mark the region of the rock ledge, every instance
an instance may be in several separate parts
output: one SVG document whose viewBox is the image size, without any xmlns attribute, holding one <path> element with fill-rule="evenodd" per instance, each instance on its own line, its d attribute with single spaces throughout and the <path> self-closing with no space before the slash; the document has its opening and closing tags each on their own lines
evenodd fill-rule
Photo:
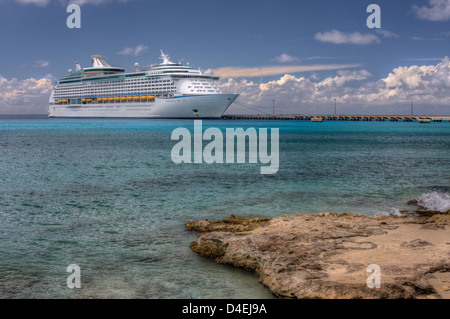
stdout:
<svg viewBox="0 0 450 319">
<path fill-rule="evenodd" d="M 436 214 L 430 217 L 411 214 L 406 216 L 383 216 L 375 218 L 350 214 L 321 213 L 311 214 L 285 215 L 275 218 L 245 218 L 232 216 L 221 221 L 191 221 L 185 226 L 188 230 L 202 232 L 197 242 L 191 244 L 191 249 L 199 255 L 214 258 L 217 263 L 231 265 L 255 272 L 259 277 L 260 282 L 271 290 L 273 294 L 281 298 L 336 298 L 340 299 L 355 298 L 450 298 L 450 247 L 449 214 Z M 373 274 L 366 269 L 373 264 L 379 265 L 381 288 L 369 288 L 367 284 L 368 277 Z"/>
</svg>

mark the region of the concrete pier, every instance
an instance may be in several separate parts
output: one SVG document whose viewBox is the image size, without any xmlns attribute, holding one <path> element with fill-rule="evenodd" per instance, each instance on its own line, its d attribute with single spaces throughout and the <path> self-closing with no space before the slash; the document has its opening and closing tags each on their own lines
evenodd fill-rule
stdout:
<svg viewBox="0 0 450 319">
<path fill-rule="evenodd" d="M 404 122 L 417 122 L 421 119 L 429 119 L 433 122 L 450 122 L 450 116 L 410 116 L 388 115 L 302 115 L 298 114 L 278 115 L 263 115 L 259 114 L 247 115 L 229 115 L 227 114 L 222 116 L 222 119 L 249 120 L 298 120 L 320 122 L 316 119 L 321 119 L 324 121 L 381 121 Z"/>
</svg>

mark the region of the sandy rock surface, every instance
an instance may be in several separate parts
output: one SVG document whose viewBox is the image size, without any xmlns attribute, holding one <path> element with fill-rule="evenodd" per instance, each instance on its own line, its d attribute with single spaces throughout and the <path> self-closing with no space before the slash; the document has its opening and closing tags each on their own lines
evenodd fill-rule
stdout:
<svg viewBox="0 0 450 319">
<path fill-rule="evenodd" d="M 191 243 L 191 250 L 203 256 L 214 258 L 217 263 L 232 265 L 256 272 L 261 283 L 269 288 L 277 297 L 285 298 L 450 298 L 450 215 L 444 213 L 419 215 L 370 217 L 350 214 L 321 213 L 315 214 L 286 215 L 275 218 L 241 218 L 232 216 L 219 222 L 203 221 L 191 221 L 185 226 L 188 230 L 202 232 L 197 242 Z M 369 288 L 367 282 L 372 273 L 367 266 L 377 264 L 380 270 L 380 288 Z M 371 278 L 370 283 L 376 283 L 375 278 Z"/>
</svg>

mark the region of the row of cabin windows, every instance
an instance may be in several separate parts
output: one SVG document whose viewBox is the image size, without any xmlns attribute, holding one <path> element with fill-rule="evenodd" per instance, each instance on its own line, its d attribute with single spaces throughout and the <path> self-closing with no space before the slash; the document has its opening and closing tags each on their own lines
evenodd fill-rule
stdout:
<svg viewBox="0 0 450 319">
<path fill-rule="evenodd" d="M 175 85 L 171 85 L 153 84 L 155 85 L 137 86 L 131 86 L 133 87 L 126 86 L 119 89 L 119 88 L 94 88 L 72 89 L 60 89 L 58 88 L 55 93 L 71 93 L 92 92 L 98 92 L 96 91 L 105 92 L 110 91 L 119 92 L 125 90 L 123 89 L 127 89 L 127 91 L 133 90 L 152 89 L 156 88 L 163 89 L 175 89 L 176 87 Z"/>
</svg>

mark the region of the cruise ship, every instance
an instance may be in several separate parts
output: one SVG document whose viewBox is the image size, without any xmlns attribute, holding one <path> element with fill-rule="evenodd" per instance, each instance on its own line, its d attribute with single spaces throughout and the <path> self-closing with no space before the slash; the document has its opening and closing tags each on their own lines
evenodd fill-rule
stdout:
<svg viewBox="0 0 450 319">
<path fill-rule="evenodd" d="M 110 66 L 101 55 L 92 55 L 92 67 L 82 68 L 78 62 L 75 63 L 76 71 L 69 70 L 69 74 L 62 77 L 57 81 L 49 101 L 49 117 L 100 117 L 109 118 L 113 117 L 124 118 L 220 118 L 228 108 L 239 95 L 223 93 L 216 84 L 219 78 L 207 72 L 177 63 L 172 62 L 169 56 L 161 50 L 162 63 L 141 68 L 135 63 L 136 71 L 127 74 L 123 68 Z"/>
</svg>

